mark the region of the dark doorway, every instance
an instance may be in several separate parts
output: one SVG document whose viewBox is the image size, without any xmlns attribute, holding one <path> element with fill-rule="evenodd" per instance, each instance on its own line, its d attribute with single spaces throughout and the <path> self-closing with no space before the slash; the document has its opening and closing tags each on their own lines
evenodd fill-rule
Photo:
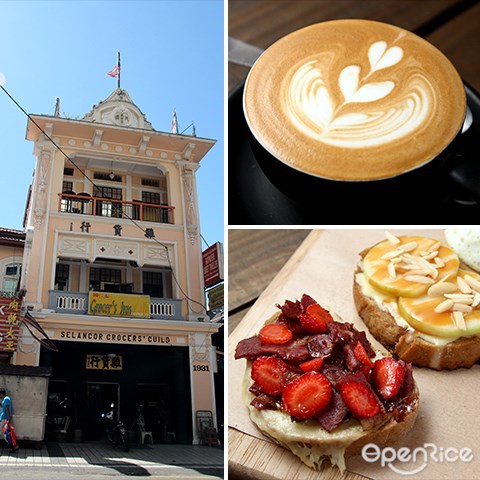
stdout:
<svg viewBox="0 0 480 480">
<path fill-rule="evenodd" d="M 105 427 L 102 421 L 102 415 L 114 409 L 120 413 L 119 406 L 120 388 L 118 383 L 89 383 L 87 385 L 87 424 L 91 426 L 85 433 L 85 440 L 99 440 L 103 436 Z"/>
</svg>

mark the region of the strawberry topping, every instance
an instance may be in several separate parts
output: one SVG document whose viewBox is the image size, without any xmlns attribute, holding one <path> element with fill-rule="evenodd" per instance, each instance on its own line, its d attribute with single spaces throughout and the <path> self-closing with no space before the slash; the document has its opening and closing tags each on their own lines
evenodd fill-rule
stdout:
<svg viewBox="0 0 480 480">
<path fill-rule="evenodd" d="M 355 381 L 350 381 L 342 384 L 341 387 L 341 392 L 342 398 L 348 408 L 354 417 L 359 419 L 370 418 L 382 412 L 382 407 L 378 398 L 369 384 Z"/>
<path fill-rule="evenodd" d="M 332 388 L 328 379 L 323 374 L 312 371 L 304 374 L 298 377 L 288 384 L 283 391 L 282 399 L 285 410 L 296 419 L 302 420 L 310 418 L 318 413 L 329 403 L 332 392 Z"/>
<path fill-rule="evenodd" d="M 365 348 L 361 342 L 359 341 L 358 340 L 354 348 L 353 352 L 356 358 L 364 365 L 371 368 L 373 365 L 373 363 L 368 354 Z"/>
<path fill-rule="evenodd" d="M 286 384 L 289 371 L 287 366 L 284 361 L 276 357 L 261 356 L 255 360 L 252 365 L 251 377 L 260 391 L 269 395 L 277 395 L 282 392 Z"/>
<path fill-rule="evenodd" d="M 308 305 L 304 313 L 299 314 L 298 317 L 303 328 L 307 333 L 312 334 L 318 334 L 323 333 L 327 331 L 327 324 L 333 321 L 331 314 L 317 303 Z"/>
<path fill-rule="evenodd" d="M 292 331 L 287 328 L 287 326 L 283 324 L 276 323 L 274 324 L 265 325 L 260 331 L 259 336 L 262 344 L 284 344 L 289 342 L 293 337 Z"/>
<path fill-rule="evenodd" d="M 299 364 L 299 366 L 304 372 L 313 371 L 319 371 L 323 364 L 323 358 L 315 358 L 313 359 Z"/>
<path fill-rule="evenodd" d="M 386 357 L 377 360 L 373 366 L 372 373 L 372 382 L 381 396 L 385 399 L 389 399 L 395 396 L 399 391 L 403 384 L 405 376 L 405 368 L 403 362 L 398 361 L 391 357 Z"/>
<path fill-rule="evenodd" d="M 307 295 L 303 295 L 301 301 L 287 301 L 282 305 L 277 305 L 281 311 L 275 323 L 264 326 L 258 335 L 243 340 L 236 346 L 235 359 L 244 358 L 253 361 L 251 375 L 254 382 L 249 390 L 254 397 L 251 405 L 258 409 L 278 409 L 286 411 L 296 421 L 308 420 L 317 421 L 327 431 L 333 431 L 347 418 L 359 418 L 364 429 L 393 417 L 398 422 L 403 421 L 416 397 L 411 366 L 400 360 L 388 357 L 374 361 L 375 353 L 364 332 L 357 330 L 353 324 L 335 321 L 329 312 Z"/>
</svg>

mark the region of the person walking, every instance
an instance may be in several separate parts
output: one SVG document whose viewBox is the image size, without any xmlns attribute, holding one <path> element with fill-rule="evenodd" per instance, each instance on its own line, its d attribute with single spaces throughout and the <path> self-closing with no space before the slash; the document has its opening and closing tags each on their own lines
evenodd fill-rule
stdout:
<svg viewBox="0 0 480 480">
<path fill-rule="evenodd" d="M 3 434 L 6 423 L 11 427 L 13 413 L 12 404 L 10 397 L 6 394 L 6 390 L 2 388 L 0 391 L 0 399 L 1 403 L 0 416 L 0 430 Z M 12 444 L 12 448 L 9 453 L 12 453 L 18 451 L 19 447 L 16 440 L 16 436 L 13 430 L 11 436 Z"/>
</svg>

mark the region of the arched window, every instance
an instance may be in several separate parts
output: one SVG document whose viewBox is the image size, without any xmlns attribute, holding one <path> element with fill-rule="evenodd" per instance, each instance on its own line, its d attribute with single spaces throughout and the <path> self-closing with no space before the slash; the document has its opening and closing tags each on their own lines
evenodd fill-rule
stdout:
<svg viewBox="0 0 480 480">
<path fill-rule="evenodd" d="M 16 262 L 14 263 L 5 263 L 2 273 L 2 290 L 5 295 L 13 295 L 16 293 L 21 272 L 21 263 Z"/>
</svg>

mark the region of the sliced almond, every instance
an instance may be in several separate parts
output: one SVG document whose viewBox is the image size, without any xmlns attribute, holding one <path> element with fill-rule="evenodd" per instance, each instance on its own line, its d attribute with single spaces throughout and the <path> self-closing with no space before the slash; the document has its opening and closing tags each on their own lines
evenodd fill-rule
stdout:
<svg viewBox="0 0 480 480">
<path fill-rule="evenodd" d="M 439 267 L 437 268 L 441 268 L 445 267 L 445 263 L 442 258 L 441 258 L 437 256 L 434 260 L 436 265 Z"/>
<path fill-rule="evenodd" d="M 394 250 L 389 252 L 388 252 L 381 257 L 379 257 L 383 260 L 389 260 L 396 257 L 400 256 L 403 253 L 405 253 L 401 250 Z"/>
<path fill-rule="evenodd" d="M 442 302 L 435 307 L 435 312 L 437 313 L 441 313 L 445 312 L 449 310 L 453 307 L 454 303 L 453 300 L 447 299 Z"/>
<path fill-rule="evenodd" d="M 387 267 L 388 272 L 391 278 L 395 278 L 397 277 L 396 272 L 395 266 L 394 264 L 390 262 Z"/>
<path fill-rule="evenodd" d="M 419 275 L 426 276 L 430 275 L 431 272 L 430 271 L 426 269 L 421 269 L 418 268 L 414 269 L 408 269 L 408 275 L 412 276 L 413 275 Z"/>
<path fill-rule="evenodd" d="M 480 293 L 476 292 L 474 292 L 473 302 L 472 302 L 471 306 L 474 308 L 480 305 Z"/>
<path fill-rule="evenodd" d="M 426 260 L 430 260 L 438 256 L 439 251 L 434 251 L 432 252 L 425 252 L 422 253 L 422 258 L 424 258 Z M 424 253 L 426 254 L 424 256 L 423 253 Z"/>
<path fill-rule="evenodd" d="M 432 297 L 439 297 L 444 295 L 445 294 L 452 293 L 456 291 L 457 291 L 457 285 L 454 284 L 449 282 L 442 282 L 440 283 L 436 283 L 429 288 L 428 291 L 428 295 Z"/>
<path fill-rule="evenodd" d="M 459 302 L 469 304 L 473 302 L 473 295 L 457 293 L 447 293 L 443 295 L 447 298 L 454 300 L 455 302 Z"/>
<path fill-rule="evenodd" d="M 426 276 L 420 275 L 406 275 L 404 278 L 408 281 L 417 283 L 428 284 L 433 284 L 434 280 L 433 279 Z"/>
<path fill-rule="evenodd" d="M 457 277 L 457 282 L 459 290 L 463 293 L 471 293 L 472 291 L 471 287 L 468 284 L 461 276 Z"/>
<path fill-rule="evenodd" d="M 464 316 L 462 312 L 458 311 L 454 311 L 453 314 L 453 318 L 455 323 L 458 328 L 462 330 L 466 330 L 466 326 Z"/>
<path fill-rule="evenodd" d="M 471 306 L 460 303 L 455 302 L 451 309 L 454 311 L 459 311 L 465 313 L 469 313 L 473 310 Z"/>
<path fill-rule="evenodd" d="M 426 251 L 431 252 L 435 251 L 439 249 L 441 245 L 440 241 L 438 241 L 432 245 L 432 246 Z"/>
<path fill-rule="evenodd" d="M 480 292 L 480 282 L 471 276 L 467 274 L 463 278 L 472 289 L 478 292 Z"/>
<path fill-rule="evenodd" d="M 404 252 L 409 252 L 414 250 L 417 248 L 418 244 L 416 241 L 413 241 L 399 246 L 398 248 Z"/>
<path fill-rule="evenodd" d="M 401 241 L 400 239 L 389 232 L 385 230 L 385 234 L 388 241 L 393 245 L 398 245 Z"/>
<path fill-rule="evenodd" d="M 395 257 L 390 260 L 391 263 L 398 264 L 402 262 L 402 259 L 399 257 Z"/>
</svg>

